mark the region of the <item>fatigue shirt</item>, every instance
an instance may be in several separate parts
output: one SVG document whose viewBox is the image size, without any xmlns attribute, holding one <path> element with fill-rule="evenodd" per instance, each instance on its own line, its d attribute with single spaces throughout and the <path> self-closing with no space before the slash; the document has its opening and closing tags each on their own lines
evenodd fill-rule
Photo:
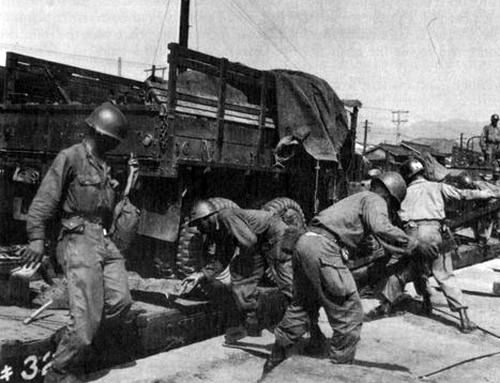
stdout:
<svg viewBox="0 0 500 383">
<path fill-rule="evenodd" d="M 341 200 L 330 207 L 322 211 L 312 219 L 310 226 L 317 226 L 327 230 L 335 234 L 344 245 L 351 249 L 355 249 L 367 235 L 373 234 L 385 248 L 388 243 L 393 246 L 398 247 L 402 252 L 406 252 L 406 247 L 409 243 L 409 238 L 402 230 L 392 224 L 389 218 L 388 210 L 386 201 L 376 193 L 369 191 L 354 194 Z"/>
<path fill-rule="evenodd" d="M 105 222 L 111 217 L 114 204 L 114 191 L 111 185 L 110 168 L 103 162 L 98 161 L 90 151 L 85 141 L 61 151 L 57 156 L 45 176 L 29 209 L 27 223 L 27 232 L 29 240 L 44 239 L 47 220 L 53 216 L 60 208 L 64 216 L 76 216 L 101 218 Z"/>
<path fill-rule="evenodd" d="M 209 260 L 207 265 L 201 270 L 207 278 L 211 278 L 215 276 L 227 266 L 231 260 L 237 246 L 240 252 L 249 252 L 254 251 L 257 246 L 261 245 L 265 242 L 272 242 L 274 233 L 273 226 L 279 221 L 279 217 L 274 214 L 274 213 L 262 210 L 245 210 L 238 208 L 228 208 L 222 210 L 217 213 L 216 222 L 217 227 L 215 233 L 211 234 L 211 240 L 216 244 L 216 253 L 213 259 Z"/>
<path fill-rule="evenodd" d="M 463 200 L 484 199 L 492 197 L 492 192 L 477 190 L 459 189 L 453 186 L 439 182 L 432 182 L 425 179 L 418 179 L 411 182 L 408 187 L 406 196 L 401 205 L 399 213 L 401 220 L 405 223 L 409 221 L 428 220 L 437 220 L 442 221 L 445 217 L 445 200 Z"/>
<path fill-rule="evenodd" d="M 488 144 L 492 143 L 496 144 L 500 144 L 500 128 L 494 126 L 490 124 L 491 125 L 488 125 L 484 126 L 482 134 L 481 140 L 483 144 Z"/>
</svg>

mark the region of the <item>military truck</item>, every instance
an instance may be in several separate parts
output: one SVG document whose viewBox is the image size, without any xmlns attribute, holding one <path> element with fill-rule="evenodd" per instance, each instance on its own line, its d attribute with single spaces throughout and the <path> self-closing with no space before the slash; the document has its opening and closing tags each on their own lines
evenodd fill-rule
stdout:
<svg viewBox="0 0 500 383">
<path fill-rule="evenodd" d="M 228 199 L 245 208 L 259 208 L 267 203 L 266 208 L 292 212 L 302 221 L 347 193 L 346 182 L 351 175 L 354 158 L 353 146 L 358 110 L 362 105 L 357 101 L 346 101 L 342 104 L 334 94 L 336 126 L 298 142 L 292 137 L 287 141 L 287 126 L 280 126 L 276 92 L 276 77 L 272 71 L 261 71 L 185 48 L 177 44 L 170 44 L 168 80 L 160 79 L 154 72 L 144 83 L 9 52 L 4 73 L 3 99 L 0 105 L 0 165 L 3 202 L 1 207 L 4 241 L 23 243 L 25 215 L 39 181 L 59 150 L 81 140 L 87 128 L 81 123 L 95 106 L 105 101 L 111 101 L 120 107 L 130 122 L 130 130 L 126 141 L 109 155 L 117 180 L 124 181 L 126 158 L 134 152 L 140 163 L 140 192 L 135 194 L 135 203 L 142 211 L 136 240 L 129 251 L 129 263 L 147 276 L 170 277 L 190 271 L 188 255 L 183 253 L 189 233 L 182 229 L 185 217 L 195 199 L 213 197 Z M 331 155 L 325 155 L 322 147 L 331 148 Z"/>
<path fill-rule="evenodd" d="M 320 89 L 311 87 L 311 99 L 296 99 L 296 110 L 330 117 L 329 124 L 319 121 L 320 129 L 312 129 L 308 132 L 294 130 L 295 115 L 281 112 L 278 77 L 284 73 L 257 70 L 228 60 L 207 55 L 176 44 L 169 44 L 168 77 L 166 81 L 154 71 L 146 81 L 142 82 L 9 52 L 2 72 L 0 114 L 0 192 L 3 197 L 0 204 L 0 243 L 8 261 L 4 266 L 13 265 L 8 250 L 26 242 L 25 225 L 27 210 L 42 178 L 58 151 L 82 140 L 87 128 L 82 122 L 96 106 L 107 100 L 116 104 L 127 117 L 130 127 L 127 140 L 108 155 L 116 180 L 125 185 L 127 159 L 133 152 L 140 162 L 139 184 L 130 197 L 141 212 L 136 238 L 126 251 L 128 269 L 136 272 L 145 279 L 132 276 L 130 281 L 137 298 L 151 299 L 145 292 L 159 293 L 202 265 L 204 238 L 186 223 L 186 217 L 196 199 L 209 198 L 219 207 L 265 208 L 277 212 L 290 224 L 303 225 L 316 212 L 346 195 L 348 180 L 356 175 L 354 145 L 358 111 L 362 104 L 355 100 L 342 101 L 321 79 L 313 79 L 328 91 L 324 98 Z M 131 344 L 117 347 L 133 357 L 148 354 L 219 334 L 224 330 L 224 310 L 204 302 L 173 303 L 160 293 L 154 306 L 139 302 L 134 305 L 144 311 L 122 337 Z M 38 325 L 47 327 L 43 320 L 30 327 L 19 327 L 21 308 L 1 306 L 9 332 L 0 344 L 0 363 L 13 368 L 21 381 L 26 375 L 40 380 L 42 368 L 54 347 L 54 331 L 63 325 L 63 317 L 57 313 L 42 337 L 34 329 Z M 264 304 L 268 323 L 284 308 L 270 294 Z M 58 231 L 56 216 L 51 235 L 53 244 Z M 104 360 L 115 354 L 110 350 Z"/>
</svg>

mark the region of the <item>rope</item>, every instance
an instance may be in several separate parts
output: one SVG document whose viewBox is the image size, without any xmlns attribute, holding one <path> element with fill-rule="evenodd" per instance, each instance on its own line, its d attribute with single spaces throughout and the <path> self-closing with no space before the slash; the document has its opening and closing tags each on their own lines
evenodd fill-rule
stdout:
<svg viewBox="0 0 500 383">
<path fill-rule="evenodd" d="M 468 359 L 458 362 L 440 369 L 429 373 L 424 375 L 418 376 L 419 379 L 426 379 L 430 377 L 459 366 L 462 365 L 478 360 L 487 358 L 492 356 L 499 355 L 500 355 L 500 351 L 499 351 L 488 354 L 482 355 Z"/>
<path fill-rule="evenodd" d="M 498 339 L 500 339 L 500 335 L 493 332 L 478 325 L 476 325 L 477 329 L 489 335 Z M 433 310 L 437 311 L 441 313 L 449 316 L 457 320 L 461 320 L 460 319 L 450 313 L 438 308 L 434 306 L 433 305 Z"/>
<path fill-rule="evenodd" d="M 163 33 L 164 28 L 166 19 L 168 14 L 169 4 L 170 6 L 170 0 L 167 0 L 166 6 L 162 22 L 158 38 L 153 60 L 152 63 L 153 65 L 156 61 L 156 59 L 160 44 Z"/>
</svg>

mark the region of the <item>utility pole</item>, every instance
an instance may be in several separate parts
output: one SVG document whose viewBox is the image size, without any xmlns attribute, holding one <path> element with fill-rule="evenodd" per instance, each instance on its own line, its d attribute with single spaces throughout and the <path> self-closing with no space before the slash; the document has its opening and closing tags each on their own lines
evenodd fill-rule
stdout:
<svg viewBox="0 0 500 383">
<path fill-rule="evenodd" d="M 368 120 L 365 120 L 364 129 L 364 135 L 363 146 L 363 150 L 362 154 L 364 155 L 366 153 L 367 143 L 367 139 L 369 127 L 370 124 Z"/>
<path fill-rule="evenodd" d="M 184 48 L 188 48 L 189 25 L 190 0 L 181 0 L 180 22 L 179 27 L 179 45 Z"/>
<path fill-rule="evenodd" d="M 396 144 L 399 144 L 401 140 L 401 135 L 400 128 L 402 123 L 404 123 L 408 122 L 408 117 L 409 111 L 399 110 L 395 110 L 393 111 L 392 112 L 392 122 L 397 125 L 396 126 Z"/>
<path fill-rule="evenodd" d="M 122 76 L 122 58 L 120 57 L 118 57 L 118 76 Z"/>
</svg>

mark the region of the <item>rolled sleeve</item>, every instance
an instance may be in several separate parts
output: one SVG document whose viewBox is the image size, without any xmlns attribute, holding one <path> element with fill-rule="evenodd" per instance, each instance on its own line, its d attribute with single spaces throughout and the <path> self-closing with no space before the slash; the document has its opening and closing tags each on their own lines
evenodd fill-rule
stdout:
<svg viewBox="0 0 500 383">
<path fill-rule="evenodd" d="M 364 207 L 362 211 L 364 221 L 368 228 L 375 236 L 385 248 L 394 251 L 393 247 L 400 248 L 401 252 L 406 252 L 409 241 L 409 237 L 399 228 L 393 225 L 390 221 L 387 206 L 383 200 L 373 199 L 366 205 Z M 391 248 L 389 248 L 388 243 Z"/>
<path fill-rule="evenodd" d="M 441 192 L 444 198 L 448 200 L 465 200 L 488 199 L 492 198 L 496 195 L 490 190 L 477 190 L 463 189 L 459 189 L 449 184 L 441 183 Z"/>
</svg>

